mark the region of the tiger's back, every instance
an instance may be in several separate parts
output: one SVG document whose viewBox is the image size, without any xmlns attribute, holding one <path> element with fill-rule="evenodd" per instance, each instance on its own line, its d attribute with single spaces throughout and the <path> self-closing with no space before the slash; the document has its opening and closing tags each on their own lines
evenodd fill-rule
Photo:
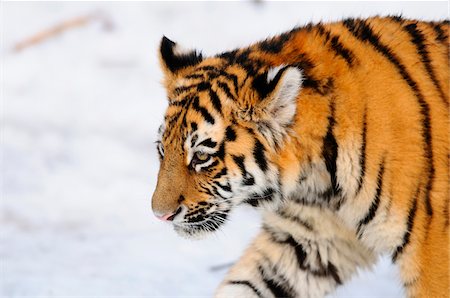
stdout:
<svg viewBox="0 0 450 298">
<path fill-rule="evenodd" d="M 330 173 L 335 172 L 331 182 L 333 194 L 343 194 L 337 197 L 336 208 L 339 215 L 349 226 L 357 228 L 358 237 L 368 246 L 380 252 L 391 252 L 393 261 L 399 263 L 403 276 L 403 281 L 411 296 L 430 297 L 449 295 L 448 257 L 449 193 L 448 157 L 449 153 L 448 129 L 449 79 L 448 22 L 434 23 L 410 21 L 397 18 L 373 18 L 366 21 L 358 20 L 348 20 L 341 23 L 313 27 L 305 33 L 295 34 L 277 54 L 263 54 L 265 58 L 273 59 L 274 65 L 296 63 L 311 65 L 310 73 L 305 74 L 307 84 L 311 79 L 311 94 L 303 93 L 298 102 L 298 111 L 295 130 L 299 136 L 317 142 L 303 149 L 310 152 L 309 156 L 324 157 Z M 308 49 L 295 50 L 296 45 L 310 45 Z M 293 142 L 291 150 L 296 150 L 301 144 Z M 308 63 L 297 60 L 298 52 Z M 324 154 L 324 146 L 332 151 Z M 329 96 L 328 102 L 322 99 Z"/>
</svg>

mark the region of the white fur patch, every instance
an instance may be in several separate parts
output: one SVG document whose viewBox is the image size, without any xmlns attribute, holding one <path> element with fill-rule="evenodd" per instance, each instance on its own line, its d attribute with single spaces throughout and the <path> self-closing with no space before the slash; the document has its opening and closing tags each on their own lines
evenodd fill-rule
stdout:
<svg viewBox="0 0 450 298">
<path fill-rule="evenodd" d="M 354 197 L 357 189 L 360 176 L 361 172 L 361 168 L 359 160 L 360 146 L 358 138 L 355 136 L 350 137 L 346 141 L 339 144 L 339 152 L 337 158 L 337 179 L 342 191 L 342 196 L 347 198 Z"/>
<path fill-rule="evenodd" d="M 275 93 L 268 106 L 268 111 L 274 120 L 276 120 L 280 125 L 284 125 L 290 123 L 295 115 L 296 111 L 297 102 L 296 100 L 300 91 L 303 80 L 303 76 L 301 70 L 295 67 L 289 67 L 284 72 L 276 88 Z M 278 72 L 275 68 L 269 71 L 268 77 L 273 75 L 272 73 L 276 74 Z"/>
<path fill-rule="evenodd" d="M 279 71 L 285 67 L 286 66 L 282 64 L 282 65 L 275 67 L 269 69 L 267 76 L 267 81 L 269 84 L 271 80 L 272 81 L 278 73 Z"/>
<path fill-rule="evenodd" d="M 186 48 L 182 46 L 177 43 L 174 47 L 173 50 L 174 55 L 178 56 L 187 55 L 192 54 L 190 53 L 197 52 L 193 49 Z"/>
</svg>

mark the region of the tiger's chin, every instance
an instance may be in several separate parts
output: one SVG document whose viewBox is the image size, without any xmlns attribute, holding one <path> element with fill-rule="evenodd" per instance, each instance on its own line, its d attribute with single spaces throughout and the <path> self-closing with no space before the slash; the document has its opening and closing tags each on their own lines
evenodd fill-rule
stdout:
<svg viewBox="0 0 450 298">
<path fill-rule="evenodd" d="M 203 239 L 219 230 L 228 220 L 228 215 L 230 211 L 230 208 L 218 208 L 215 205 L 214 210 L 203 211 L 201 215 L 197 214 L 193 216 L 186 215 L 185 214 L 183 218 L 173 222 L 174 229 L 178 235 L 188 239 Z"/>
<path fill-rule="evenodd" d="M 184 238 L 189 239 L 199 240 L 204 239 L 213 234 L 220 228 L 222 224 L 213 221 L 209 221 L 204 223 L 188 224 L 174 224 L 174 229 L 178 235 Z"/>
</svg>

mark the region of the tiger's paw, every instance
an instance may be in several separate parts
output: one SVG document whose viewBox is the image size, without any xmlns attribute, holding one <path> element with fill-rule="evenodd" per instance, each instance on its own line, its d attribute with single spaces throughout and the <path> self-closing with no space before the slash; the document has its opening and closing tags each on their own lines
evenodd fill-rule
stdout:
<svg viewBox="0 0 450 298">
<path fill-rule="evenodd" d="M 217 290 L 214 296 L 216 298 L 223 298 L 238 297 L 236 298 L 245 297 L 263 297 L 262 293 L 250 282 L 246 281 L 230 281 L 221 284 Z"/>
</svg>

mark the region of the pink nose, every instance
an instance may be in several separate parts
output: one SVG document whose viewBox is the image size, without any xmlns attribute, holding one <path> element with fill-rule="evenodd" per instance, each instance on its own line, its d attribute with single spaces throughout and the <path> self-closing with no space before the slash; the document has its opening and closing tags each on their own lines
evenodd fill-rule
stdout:
<svg viewBox="0 0 450 298">
<path fill-rule="evenodd" d="M 167 214 L 160 216 L 157 215 L 156 217 L 161 220 L 165 221 L 169 221 L 173 220 L 174 216 L 175 218 L 175 213 L 170 213 L 172 214 Z"/>
<path fill-rule="evenodd" d="M 164 215 L 156 215 L 157 218 L 164 221 L 172 221 L 182 210 L 181 205 L 175 212 L 166 214 Z"/>
</svg>

